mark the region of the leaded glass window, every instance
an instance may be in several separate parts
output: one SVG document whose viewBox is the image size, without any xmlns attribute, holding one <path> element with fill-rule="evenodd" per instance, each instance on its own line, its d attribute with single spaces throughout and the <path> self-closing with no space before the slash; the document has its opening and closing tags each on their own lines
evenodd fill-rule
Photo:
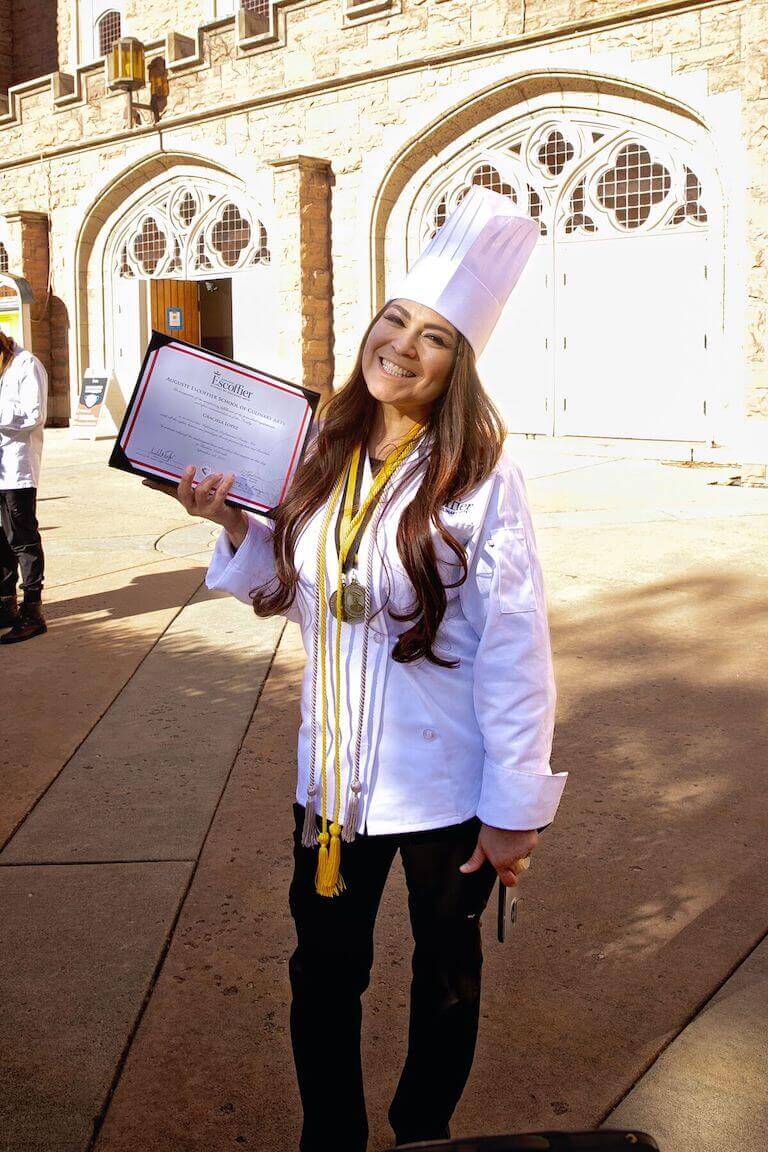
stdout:
<svg viewBox="0 0 768 1152">
<path fill-rule="evenodd" d="M 119 277 L 170 277 L 187 278 L 195 274 L 228 273 L 239 268 L 270 262 L 270 251 L 267 229 L 248 204 L 231 193 L 222 190 L 212 191 L 206 182 L 183 180 L 157 192 L 124 227 L 115 246 L 115 271 Z"/>
</svg>

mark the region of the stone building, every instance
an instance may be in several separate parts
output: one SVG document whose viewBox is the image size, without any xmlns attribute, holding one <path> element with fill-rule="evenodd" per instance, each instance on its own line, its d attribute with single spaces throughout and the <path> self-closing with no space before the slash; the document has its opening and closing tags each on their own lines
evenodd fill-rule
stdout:
<svg viewBox="0 0 768 1152">
<path fill-rule="evenodd" d="M 115 420 L 132 386 L 151 327 L 165 327 L 169 309 L 182 310 L 182 337 L 322 390 L 344 379 L 367 321 L 468 184 L 480 183 L 510 196 L 540 224 L 541 241 L 480 367 L 513 432 L 727 444 L 768 425 L 766 254 L 768 250 L 768 3 L 761 0 L 675 0 L 241 0 L 93 0 L 7 0 L 0 0 L 0 268 L 24 278 L 33 289 L 32 346 L 50 367 L 52 419 L 66 423 L 84 370 L 99 367 L 115 377 L 109 408 Z M 133 97 L 109 88 L 104 56 L 117 35 L 136 36 L 145 47 L 149 83 Z"/>
</svg>

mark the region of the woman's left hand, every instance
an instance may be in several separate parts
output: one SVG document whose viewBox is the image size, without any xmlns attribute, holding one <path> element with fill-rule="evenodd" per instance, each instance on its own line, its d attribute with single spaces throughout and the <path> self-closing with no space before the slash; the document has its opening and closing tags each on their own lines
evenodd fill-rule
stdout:
<svg viewBox="0 0 768 1152">
<path fill-rule="evenodd" d="M 468 861 L 459 868 L 462 873 L 470 873 L 478 870 L 486 859 L 491 862 L 504 886 L 515 886 L 518 881 L 518 873 L 523 871 L 527 865 L 521 865 L 520 861 L 530 856 L 538 841 L 538 833 L 535 829 L 522 831 L 500 829 L 482 823 L 476 847 Z"/>
</svg>

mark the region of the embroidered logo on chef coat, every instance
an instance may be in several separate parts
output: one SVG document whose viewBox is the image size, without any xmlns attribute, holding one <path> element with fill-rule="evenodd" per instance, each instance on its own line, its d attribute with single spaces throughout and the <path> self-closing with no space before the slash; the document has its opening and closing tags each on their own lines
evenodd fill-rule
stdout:
<svg viewBox="0 0 768 1152">
<path fill-rule="evenodd" d="M 453 500 L 443 506 L 442 510 L 450 515 L 465 515 L 470 512 L 474 505 L 474 501 L 463 501 Z"/>
</svg>

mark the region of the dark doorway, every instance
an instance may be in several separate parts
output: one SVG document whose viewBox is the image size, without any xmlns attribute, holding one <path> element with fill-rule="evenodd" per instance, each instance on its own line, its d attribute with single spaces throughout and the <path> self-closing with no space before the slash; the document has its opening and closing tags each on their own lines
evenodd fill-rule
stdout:
<svg viewBox="0 0 768 1152">
<path fill-rule="evenodd" d="M 232 320 L 232 286 L 230 278 L 199 281 L 200 322 L 200 342 L 201 346 L 215 353 L 231 358 L 233 353 Z"/>
</svg>

